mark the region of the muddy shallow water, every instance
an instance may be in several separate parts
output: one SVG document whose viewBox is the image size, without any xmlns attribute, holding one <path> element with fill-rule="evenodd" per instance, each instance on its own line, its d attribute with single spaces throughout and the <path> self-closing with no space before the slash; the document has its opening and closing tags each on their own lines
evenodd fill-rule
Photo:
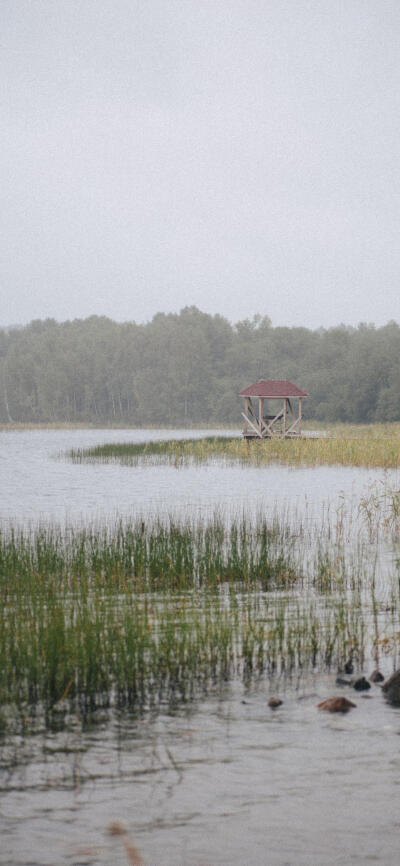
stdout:
<svg viewBox="0 0 400 866">
<path fill-rule="evenodd" d="M 57 864 L 124 864 L 128 863 L 120 838 L 106 835 L 107 825 L 115 819 L 124 825 L 140 851 L 146 866 L 310 866 L 379 863 L 390 866 L 398 863 L 400 771 L 400 710 L 387 705 L 377 685 L 365 695 L 344 689 L 358 707 L 343 717 L 317 711 L 316 704 L 328 695 L 344 693 L 332 674 L 271 682 L 264 676 L 247 687 L 240 680 L 226 685 L 223 691 L 176 711 L 142 719 L 98 717 L 97 723 L 83 733 L 72 721 L 67 730 L 5 740 L 1 745 L 0 784 L 0 863 L 9 866 L 53 866 Z M 177 470 L 173 467 L 123 467 L 115 465 L 73 465 L 56 457 L 62 450 L 101 442 L 204 434 L 180 431 L 73 431 L 0 432 L 1 522 L 16 518 L 22 525 L 39 519 L 76 520 L 128 515 L 139 511 L 195 510 L 284 507 L 289 503 L 318 515 L 329 498 L 335 510 L 343 492 L 348 502 L 384 474 L 380 471 L 324 467 L 298 470 L 285 467 L 196 466 Z M 278 694 L 284 702 L 276 711 L 267 706 L 269 695 Z M 390 656 L 382 661 L 384 673 L 391 673 Z M 363 672 L 369 674 L 374 666 L 372 657 Z"/>
</svg>

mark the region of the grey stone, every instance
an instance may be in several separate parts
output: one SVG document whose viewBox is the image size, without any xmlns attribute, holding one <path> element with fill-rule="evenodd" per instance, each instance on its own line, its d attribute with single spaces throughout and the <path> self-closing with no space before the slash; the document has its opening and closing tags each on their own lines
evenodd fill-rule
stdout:
<svg viewBox="0 0 400 866">
<path fill-rule="evenodd" d="M 367 690 L 371 688 L 371 684 L 368 681 L 364 676 L 357 678 L 353 683 L 353 688 L 358 691 L 362 691 Z"/>
<path fill-rule="evenodd" d="M 371 682 L 376 683 L 382 682 L 384 681 L 384 677 L 382 673 L 377 669 L 371 673 L 371 674 L 369 678 Z"/>
<path fill-rule="evenodd" d="M 400 668 L 387 680 L 383 683 L 382 690 L 387 700 L 394 705 L 400 705 Z"/>
</svg>

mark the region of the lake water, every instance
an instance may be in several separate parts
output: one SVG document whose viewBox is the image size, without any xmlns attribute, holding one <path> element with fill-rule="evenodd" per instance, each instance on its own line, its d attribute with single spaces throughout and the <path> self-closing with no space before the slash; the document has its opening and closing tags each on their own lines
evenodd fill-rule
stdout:
<svg viewBox="0 0 400 866">
<path fill-rule="evenodd" d="M 173 466 L 142 466 L 132 467 L 115 464 L 74 464 L 58 456 L 72 448 L 87 447 L 105 442 L 132 441 L 223 435 L 221 431 L 143 430 L 62 430 L 0 431 L 0 521 L 17 520 L 24 523 L 46 519 L 75 522 L 81 519 L 109 519 L 117 514 L 127 516 L 140 512 L 170 512 L 209 511 L 221 507 L 228 510 L 257 509 L 271 510 L 276 506 L 280 509 L 290 505 L 303 510 L 307 507 L 317 515 L 328 500 L 335 508 L 343 495 L 349 503 L 367 489 L 371 482 L 386 475 L 384 471 L 349 467 L 322 467 L 301 469 L 275 465 L 262 467 L 218 464 L 188 466 L 177 469 Z M 225 431 L 227 435 L 238 435 L 236 431 Z M 397 475 L 392 471 L 389 478 L 394 479 Z"/>
<path fill-rule="evenodd" d="M 135 721 L 126 718 L 100 723 L 83 733 L 77 728 L 3 743 L 1 758 L 0 817 L 0 863 L 4 866 L 36 866 L 126 864 L 128 860 L 119 839 L 107 836 L 106 829 L 112 819 L 122 822 L 149 866 L 322 866 L 376 863 L 393 866 L 398 863 L 400 768 L 400 710 L 385 704 L 378 686 L 353 698 L 358 707 L 342 718 L 318 712 L 315 705 L 325 696 L 339 693 L 334 674 L 272 683 L 265 677 L 248 689 L 240 681 L 227 685 L 224 691 L 171 714 Z M 61 430 L 0 433 L 0 520 L 5 524 L 12 518 L 24 525 L 44 519 L 66 520 L 99 519 L 150 511 L 190 513 L 195 511 L 286 508 L 289 504 L 318 518 L 329 499 L 334 510 L 344 498 L 355 501 L 383 472 L 343 468 L 291 469 L 286 467 L 194 466 L 178 469 L 171 467 L 131 467 L 108 464 L 73 465 L 58 456 L 63 450 L 102 442 L 204 435 L 204 431 Z M 278 693 L 284 702 L 275 712 L 266 705 L 270 695 Z"/>
</svg>

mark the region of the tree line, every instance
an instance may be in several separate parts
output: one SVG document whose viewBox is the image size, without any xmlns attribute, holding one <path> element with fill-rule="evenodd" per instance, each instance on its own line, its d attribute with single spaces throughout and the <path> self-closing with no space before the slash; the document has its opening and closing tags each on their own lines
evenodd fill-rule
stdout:
<svg viewBox="0 0 400 866">
<path fill-rule="evenodd" d="M 206 423 L 240 422 L 242 408 L 238 391 L 260 378 L 290 379 L 311 394 L 305 402 L 305 416 L 323 421 L 371 422 L 400 420 L 400 327 L 392 321 L 383 327 L 361 324 L 356 328 L 343 325 L 329 329 L 310 330 L 302 327 L 273 327 L 269 318 L 259 316 L 232 324 L 222 316 L 205 314 L 194 307 L 187 307 L 178 314 L 157 314 L 148 324 L 120 323 L 98 316 L 60 323 L 52 319 L 34 321 L 25 327 L 0 330 L 0 421 L 4 423 L 21 422 L 85 422 L 98 424 L 161 425 L 179 426 Z"/>
</svg>

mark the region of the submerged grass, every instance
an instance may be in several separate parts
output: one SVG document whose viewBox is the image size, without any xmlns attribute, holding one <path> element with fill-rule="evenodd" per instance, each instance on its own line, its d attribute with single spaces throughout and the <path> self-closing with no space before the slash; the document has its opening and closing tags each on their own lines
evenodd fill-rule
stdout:
<svg viewBox="0 0 400 866">
<path fill-rule="evenodd" d="M 361 427 L 343 426 L 332 427 L 325 438 L 294 438 L 286 440 L 278 439 L 245 441 L 240 437 L 215 436 L 198 439 L 187 439 L 145 442 L 141 443 L 109 443 L 85 449 L 75 449 L 69 452 L 69 457 L 75 462 L 118 462 L 128 465 L 137 465 L 140 461 L 148 464 L 167 463 L 178 467 L 188 463 L 219 459 L 257 464 L 277 463 L 293 465 L 336 465 L 395 468 L 400 466 L 400 425 L 381 425 L 375 424 Z"/>
<path fill-rule="evenodd" d="M 209 519 L 188 521 L 139 519 L 132 523 L 76 528 L 39 527 L 26 531 L 11 527 L 0 535 L 0 701 L 3 729 L 34 730 L 38 726 L 57 727 L 73 715 L 83 722 L 99 709 L 143 713 L 194 698 L 238 675 L 246 679 L 266 673 L 275 675 L 340 666 L 351 655 L 361 666 L 367 653 L 385 646 L 395 658 L 400 641 L 399 610 L 399 582 L 395 574 L 382 603 L 376 596 L 375 573 L 361 557 L 353 561 L 338 543 L 321 539 L 317 543 L 299 531 L 296 539 L 284 523 L 243 517 L 229 522 L 217 515 Z"/>
<path fill-rule="evenodd" d="M 342 663 L 351 651 L 362 662 L 364 651 L 364 622 L 362 617 L 352 615 L 351 608 L 332 600 L 328 609 L 319 610 L 316 602 L 305 605 L 287 596 L 271 599 L 262 594 L 235 593 L 232 589 L 228 593 L 192 592 L 173 600 L 166 595 L 139 598 L 127 593 L 113 601 L 95 592 L 86 597 L 79 593 L 66 604 L 60 600 L 39 598 L 28 604 L 18 603 L 1 615 L 0 657 L 1 673 L 0 699 L 6 721 L 32 718 L 39 707 L 44 714 L 46 724 L 51 726 L 55 714 L 74 712 L 83 720 L 99 708 L 126 709 L 138 713 L 192 699 L 238 674 L 246 678 L 266 672 L 278 674 Z"/>
</svg>

